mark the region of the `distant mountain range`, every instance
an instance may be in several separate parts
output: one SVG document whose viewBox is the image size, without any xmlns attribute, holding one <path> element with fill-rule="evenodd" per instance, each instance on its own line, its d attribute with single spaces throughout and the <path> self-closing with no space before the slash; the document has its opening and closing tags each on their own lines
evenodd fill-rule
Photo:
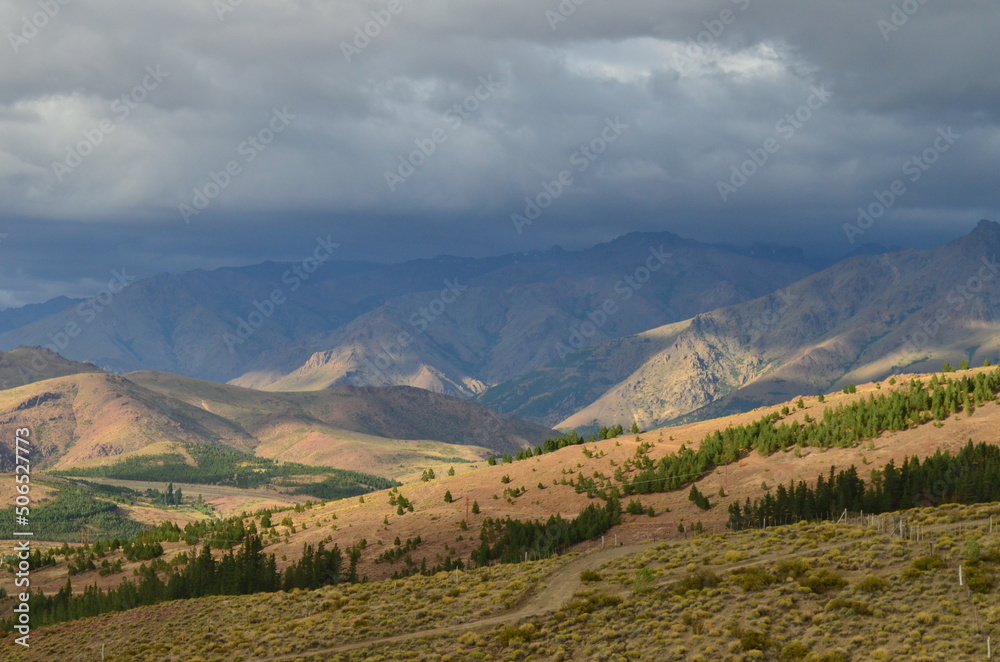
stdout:
<svg viewBox="0 0 1000 662">
<path fill-rule="evenodd" d="M 586 349 L 488 391 L 480 399 L 484 404 L 557 427 L 638 422 L 643 428 L 694 419 L 704 419 L 836 389 L 846 384 L 882 380 L 895 373 L 939 370 L 945 361 L 956 367 L 964 360 L 976 365 L 1000 359 L 1000 224 L 984 220 L 971 234 L 932 251 L 911 250 L 856 256 L 761 298 L 694 316 L 690 319 Z"/>
<path fill-rule="evenodd" d="M 47 346 L 66 357 L 118 372 L 151 369 L 211 380 L 277 390 L 310 390 L 336 385 L 407 385 L 468 397 L 547 364 L 574 348 L 633 334 L 724 306 L 751 300 L 796 281 L 813 271 L 794 250 L 742 251 L 683 239 L 671 233 L 633 234 L 583 251 L 567 252 L 560 249 L 490 258 L 442 257 L 393 265 L 331 261 L 301 278 L 289 270 L 297 265 L 274 264 L 157 276 L 128 285 L 122 292 L 80 302 L 61 300 L 28 311 L 0 313 L 0 328 L 22 322 L 0 334 L 0 350 L 24 345 Z"/>
<path fill-rule="evenodd" d="M 938 369 L 944 361 L 980 363 L 1000 357 L 1000 272 L 1000 224 L 984 220 L 971 234 L 934 250 L 887 250 L 874 244 L 858 248 L 851 256 L 818 272 L 795 251 L 770 247 L 745 250 L 687 240 L 670 233 L 635 233 L 585 250 L 569 252 L 560 249 L 490 258 L 441 257 L 395 265 L 335 261 L 321 266 L 311 276 L 289 280 L 289 265 L 275 263 L 164 276 L 135 282 L 108 300 L 56 302 L 0 314 L 0 348 L 46 344 L 70 359 L 121 372 L 151 369 L 273 392 L 317 391 L 337 386 L 408 386 L 466 398 L 537 423 L 564 428 L 636 422 L 642 427 L 717 416 L 908 371 Z M 51 377 L 84 370 L 51 358 Z M 14 378 L 0 363 L 0 380 Z"/>
</svg>

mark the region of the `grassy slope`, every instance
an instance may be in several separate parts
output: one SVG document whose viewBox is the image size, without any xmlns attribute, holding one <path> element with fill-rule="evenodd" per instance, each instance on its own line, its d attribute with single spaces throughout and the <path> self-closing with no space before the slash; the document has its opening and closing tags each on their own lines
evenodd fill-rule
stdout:
<svg viewBox="0 0 1000 662">
<path fill-rule="evenodd" d="M 596 471 L 609 475 L 635 452 L 640 443 L 631 435 L 584 446 L 595 456 L 587 458 L 579 445 L 510 465 L 455 465 L 466 472 L 450 477 L 436 469 L 437 478 L 429 482 L 416 482 L 400 487 L 400 492 L 415 503 L 415 511 L 398 516 L 385 491 L 366 495 L 364 502 L 355 498 L 326 503 L 300 513 L 289 513 L 296 530 L 285 538 L 286 527 L 276 527 L 280 537 L 268 541 L 266 551 L 291 562 L 299 557 L 303 543 L 334 542 L 345 548 L 365 539 L 370 543 L 359 570 L 373 579 L 386 578 L 405 566 L 401 564 L 373 564 L 373 558 L 389 547 L 397 536 L 404 540 L 420 535 L 424 542 L 411 556 L 418 565 L 423 558 L 432 566 L 451 551 L 456 558 L 466 559 L 478 543 L 478 529 L 484 518 L 546 519 L 553 513 L 572 518 L 593 501 L 569 486 L 552 484 L 577 473 L 590 477 Z M 753 453 L 725 472 L 719 471 L 698 481 L 699 488 L 715 506 L 709 511 L 698 510 L 687 498 L 687 491 L 638 496 L 644 507 L 653 506 L 656 517 L 623 515 L 623 523 L 609 532 L 608 538 L 630 543 L 679 537 L 678 524 L 688 527 L 700 521 L 708 531 L 724 531 L 729 503 L 762 496 L 764 481 L 771 487 L 794 479 L 811 481 L 834 466 L 880 467 L 894 459 L 897 464 L 906 456 L 929 456 L 939 448 L 955 451 L 969 440 L 1000 443 L 1000 405 L 990 404 L 978 409 L 972 416 L 955 416 L 940 428 L 929 425 L 876 439 L 873 451 L 865 445 L 854 449 L 803 449 L 800 458 L 790 451 L 765 458 Z M 644 433 L 639 437 L 654 443 L 649 455 L 654 459 L 677 450 L 683 443 L 693 447 L 708 433 L 720 427 L 750 422 L 779 407 L 761 409 L 736 416 Z M 872 385 L 863 385 L 855 395 L 831 394 L 822 405 L 814 398 L 806 398 L 806 408 L 792 414 L 789 418 L 820 417 L 824 408 L 854 401 L 877 389 Z M 480 504 L 481 514 L 470 514 L 468 531 L 459 528 L 466 511 L 466 500 Z M 527 493 L 515 498 L 505 497 L 504 488 L 527 487 Z M 228 499 L 217 504 L 228 511 L 241 509 Z M 719 498 L 718 491 L 728 483 L 727 498 Z M 454 503 L 444 503 L 444 492 L 451 491 Z M 169 556 L 185 548 L 179 545 L 166 550 Z M 96 579 L 84 573 L 79 580 L 87 583 Z M 59 586 L 58 573 L 53 573 L 53 586 Z M 505 475 L 511 478 L 510 484 L 500 482 Z"/>
<path fill-rule="evenodd" d="M 34 659 L 91 660 L 105 647 L 109 662 L 239 662 L 255 660 L 450 660 L 489 659 L 738 661 L 772 659 L 792 642 L 799 642 L 817 660 L 973 660 L 985 658 L 985 633 L 1000 633 L 1000 614 L 995 593 L 974 596 L 956 585 L 954 576 L 968 542 L 976 539 L 985 549 L 1000 548 L 1000 533 L 987 534 L 983 518 L 1000 513 L 996 506 L 926 508 L 910 516 L 925 526 L 924 543 L 895 540 L 873 528 L 850 524 L 807 524 L 721 536 L 706 535 L 608 554 L 609 550 L 539 562 L 373 584 L 324 588 L 316 591 L 181 601 L 59 625 L 36 633 L 31 654 L 12 646 L 11 660 Z M 718 578 L 719 585 L 701 590 L 677 591 L 677 583 L 698 573 Z M 807 588 L 811 574 L 829 570 L 845 584 L 828 590 Z M 916 559 L 932 551 L 945 561 L 942 568 L 916 573 L 906 572 Z M 760 570 L 766 579 L 759 587 L 742 587 L 736 572 Z M 777 571 L 780 563 L 799 561 L 807 574 L 793 578 L 794 570 Z M 580 569 L 596 570 L 600 579 L 583 587 Z M 886 581 L 877 591 L 866 591 L 864 580 L 874 576 Z M 871 613 L 863 616 L 837 606 L 844 605 Z M 751 652 L 759 644 L 767 653 Z"/>
<path fill-rule="evenodd" d="M 425 542 L 413 557 L 418 562 L 425 556 L 430 564 L 449 547 L 465 559 L 478 544 L 478 528 L 484 517 L 547 518 L 554 513 L 573 518 L 592 501 L 571 486 L 552 483 L 578 475 L 591 476 L 597 471 L 609 476 L 627 459 L 633 457 L 640 443 L 633 434 L 621 438 L 573 447 L 508 465 L 481 466 L 465 474 L 410 484 L 399 491 L 416 504 L 415 512 L 398 516 L 383 491 L 367 495 L 363 504 L 356 499 L 330 503 L 292 516 L 298 529 L 287 544 L 278 541 L 268 549 L 294 559 L 305 540 L 315 544 L 330 534 L 343 548 L 365 538 L 371 543 L 421 535 Z M 609 533 L 629 542 L 676 537 L 679 523 L 689 526 L 700 520 L 708 530 L 723 531 L 730 502 L 763 496 L 762 482 L 771 487 L 794 479 L 811 481 L 834 466 L 845 468 L 855 464 L 862 471 L 910 456 L 925 457 L 940 449 L 958 451 L 969 439 L 1000 444 L 1000 405 L 992 403 L 978 409 L 972 416 L 954 416 L 939 428 L 929 425 L 875 439 L 873 451 L 867 443 L 856 448 L 802 449 L 800 458 L 790 451 L 765 458 L 753 453 L 726 471 L 720 470 L 698 481 L 699 488 L 715 506 L 709 511 L 698 510 L 687 498 L 687 491 L 638 496 L 644 506 L 654 506 L 656 517 L 624 515 L 623 523 Z M 780 405 L 728 417 L 639 434 L 641 440 L 654 443 L 649 455 L 654 460 L 679 449 L 681 445 L 696 446 L 707 433 L 727 426 L 748 423 L 780 409 Z M 854 401 L 876 391 L 875 385 L 862 385 L 854 395 L 830 394 L 822 404 L 814 397 L 805 399 L 806 408 L 790 415 L 787 420 L 800 420 L 807 414 L 820 419 L 824 408 Z M 458 523 L 465 517 L 465 498 L 479 503 L 482 513 L 470 516 L 469 531 L 461 531 Z M 392 575 L 393 567 L 367 565 L 363 558 L 362 569 L 373 578 Z M 504 495 L 504 488 L 527 487 L 526 494 L 510 499 Z M 456 502 L 444 503 L 444 492 L 450 491 Z M 719 498 L 718 491 L 728 483 L 727 498 Z M 503 476 L 511 476 L 510 484 L 501 483 Z M 584 448 L 589 449 L 595 457 L 585 457 Z"/>
<path fill-rule="evenodd" d="M 552 484 L 577 472 L 590 477 L 596 470 L 609 475 L 634 453 L 640 442 L 633 435 L 586 445 L 592 456 L 587 458 L 582 447 L 569 447 L 556 452 L 509 465 L 481 466 L 450 478 L 440 471 L 435 480 L 404 485 L 399 491 L 416 504 L 415 512 L 399 516 L 383 491 L 366 496 L 363 504 L 359 498 L 327 503 L 299 513 L 288 513 L 295 525 L 294 533 L 278 525 L 279 538 L 269 540 L 265 551 L 276 554 L 280 562 L 296 560 L 304 542 L 334 541 L 344 549 L 365 537 L 370 545 L 362 558 L 361 573 L 374 580 L 384 578 L 403 567 L 402 562 L 374 565 L 374 557 L 391 546 L 396 535 L 404 540 L 420 535 L 425 542 L 410 555 L 418 565 L 423 558 L 431 566 L 450 551 L 458 558 L 466 558 L 476 545 L 478 528 L 484 517 L 546 518 L 554 512 L 572 518 L 592 501 L 569 486 Z M 700 511 L 686 499 L 686 491 L 641 496 L 643 506 L 654 506 L 656 517 L 623 515 L 623 523 L 608 533 L 608 539 L 629 543 L 679 538 L 678 523 L 689 526 L 700 520 L 708 531 L 723 532 L 729 502 L 763 495 L 762 482 L 772 485 L 794 479 L 812 480 L 832 467 L 863 466 L 865 459 L 873 469 L 908 455 L 925 456 L 939 449 L 957 450 L 969 439 L 999 443 L 1000 407 L 994 403 L 978 408 L 972 416 L 954 416 L 940 427 L 930 425 L 884 436 L 874 442 L 874 451 L 867 445 L 851 449 L 803 449 L 801 458 L 790 452 L 764 458 L 753 454 L 725 472 L 717 472 L 699 481 L 699 487 L 715 504 L 711 511 Z M 652 459 L 674 451 L 682 444 L 695 445 L 709 431 L 756 420 L 781 406 L 761 409 L 735 416 L 644 433 L 641 439 L 653 442 Z M 856 394 L 831 394 L 822 405 L 814 398 L 806 398 L 806 409 L 795 412 L 788 418 L 820 417 L 824 408 L 854 401 L 879 389 L 874 385 L 862 385 Z M 481 514 L 470 516 L 469 531 L 462 531 L 459 525 L 465 514 L 465 496 L 481 505 Z M 526 486 L 525 495 L 509 499 L 503 495 L 504 488 Z M 96 579 L 84 573 L 73 581 L 81 586 Z M 51 569 L 51 586 L 59 586 L 58 569 Z M 716 494 L 728 480 L 728 498 L 720 498 Z M 185 546 L 167 547 L 167 559 Z M 444 503 L 445 490 L 452 492 L 455 503 Z M 500 481 L 504 475 L 512 477 L 508 485 Z"/>
</svg>

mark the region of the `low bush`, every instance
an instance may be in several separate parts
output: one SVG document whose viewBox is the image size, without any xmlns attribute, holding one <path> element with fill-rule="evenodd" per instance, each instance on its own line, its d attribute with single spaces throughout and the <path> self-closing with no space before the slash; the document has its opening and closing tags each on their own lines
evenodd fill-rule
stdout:
<svg viewBox="0 0 1000 662">
<path fill-rule="evenodd" d="M 813 572 L 798 581 L 803 586 L 810 589 L 815 594 L 822 594 L 832 590 L 839 590 L 847 586 L 848 582 L 829 569 L 824 568 Z"/>
<path fill-rule="evenodd" d="M 840 610 L 850 612 L 858 616 L 870 616 L 874 614 L 872 607 L 868 603 L 842 598 L 834 598 L 828 602 L 825 607 L 825 611 L 836 611 Z"/>
<path fill-rule="evenodd" d="M 776 577 L 768 572 L 763 568 L 755 566 L 734 570 L 730 576 L 730 581 L 744 590 L 749 592 L 762 590 L 776 581 Z"/>
<path fill-rule="evenodd" d="M 712 570 L 703 569 L 690 573 L 670 587 L 676 595 L 681 595 L 690 591 L 700 591 L 706 588 L 712 588 L 717 586 L 721 583 L 721 579 Z"/>
<path fill-rule="evenodd" d="M 857 589 L 868 594 L 886 592 L 890 587 L 890 582 L 884 578 L 874 575 L 868 575 L 857 584 Z"/>
</svg>

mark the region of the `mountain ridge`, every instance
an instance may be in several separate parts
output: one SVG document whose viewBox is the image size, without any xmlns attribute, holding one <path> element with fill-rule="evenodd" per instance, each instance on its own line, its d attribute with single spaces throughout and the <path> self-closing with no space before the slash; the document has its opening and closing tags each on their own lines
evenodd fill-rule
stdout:
<svg viewBox="0 0 1000 662">
<path fill-rule="evenodd" d="M 149 369 L 261 388 L 308 390 L 341 383 L 378 386 L 402 384 L 468 397 L 546 363 L 558 355 L 557 344 L 568 340 L 574 326 L 588 321 L 587 314 L 610 299 L 628 311 L 610 316 L 587 343 L 630 335 L 724 305 L 752 299 L 795 281 L 812 271 L 806 264 L 744 255 L 730 248 L 684 239 L 671 232 L 633 233 L 579 251 L 549 250 L 481 258 L 442 256 L 392 265 L 330 260 L 307 279 L 287 278 L 288 264 L 270 262 L 242 267 L 159 275 L 134 282 L 101 303 L 101 312 L 84 316 L 76 305 L 0 334 L 0 348 L 51 344 L 55 335 L 61 342 L 52 348 L 73 360 L 87 360 L 115 373 Z M 653 277 L 615 287 L 623 278 L 644 277 L 650 250 L 672 255 Z"/>
<path fill-rule="evenodd" d="M 944 361 L 967 360 L 974 365 L 1000 357 L 1000 269 L 995 256 L 1000 253 L 1000 223 L 982 221 L 973 232 L 936 249 L 855 256 L 759 299 L 702 313 L 688 320 L 683 328 L 671 324 L 598 349 L 580 353 L 484 393 L 480 402 L 561 428 L 637 423 L 642 427 L 718 416 L 738 410 L 837 388 L 851 382 L 877 381 L 903 371 L 925 371 L 940 367 Z M 584 384 L 583 391 L 593 393 L 609 362 L 621 361 L 618 373 L 628 373 L 576 412 L 562 405 L 556 390 L 550 398 L 541 384 L 553 381 Z M 665 338 L 671 346 L 644 355 L 615 350 L 655 337 Z"/>
</svg>

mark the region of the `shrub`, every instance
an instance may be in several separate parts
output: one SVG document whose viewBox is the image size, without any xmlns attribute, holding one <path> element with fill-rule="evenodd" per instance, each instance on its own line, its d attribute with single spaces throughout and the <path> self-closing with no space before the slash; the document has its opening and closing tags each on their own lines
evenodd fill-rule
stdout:
<svg viewBox="0 0 1000 662">
<path fill-rule="evenodd" d="M 774 583 L 777 579 L 761 567 L 755 566 L 734 570 L 730 576 L 730 580 L 745 591 L 759 591 Z"/>
<path fill-rule="evenodd" d="M 635 592 L 640 594 L 649 593 L 653 587 L 653 572 L 648 568 L 641 568 L 636 570 L 633 582 L 633 588 Z"/>
<path fill-rule="evenodd" d="M 931 556 L 916 558 L 912 563 L 913 568 L 920 571 L 925 571 L 942 568 L 946 565 L 940 555 L 933 555 Z"/>
<path fill-rule="evenodd" d="M 799 641 L 792 641 L 785 645 L 782 649 L 778 659 L 782 662 L 796 662 L 806 657 L 810 651 L 809 647 L 805 644 Z"/>
<path fill-rule="evenodd" d="M 825 611 L 830 611 L 841 610 L 848 611 L 858 616 L 870 616 L 874 614 L 872 607 L 868 603 L 842 598 L 834 598 L 828 602 L 825 607 Z"/>
<path fill-rule="evenodd" d="M 566 604 L 566 609 L 574 612 L 580 615 L 591 613 L 601 608 L 617 606 L 622 603 L 622 598 L 605 593 L 597 592 L 585 594 L 581 599 L 574 600 Z"/>
<path fill-rule="evenodd" d="M 965 568 L 965 577 L 966 583 L 971 591 L 975 593 L 985 594 L 991 591 L 996 582 L 994 575 L 990 572 L 988 568 L 981 564 L 968 564 Z"/>
<path fill-rule="evenodd" d="M 690 573 L 674 584 L 672 587 L 673 592 L 679 595 L 692 591 L 700 591 L 706 588 L 712 588 L 720 584 L 721 580 L 713 571 L 706 569 L 703 569 Z"/>
<path fill-rule="evenodd" d="M 844 588 L 847 584 L 846 580 L 842 579 L 840 576 L 828 569 L 824 568 L 813 572 L 804 578 L 800 579 L 799 583 L 803 586 L 810 589 L 814 594 L 821 594 L 833 590 L 838 590 Z"/>
<path fill-rule="evenodd" d="M 775 570 L 775 574 L 780 578 L 786 578 L 790 577 L 794 579 L 798 579 L 808 573 L 810 568 L 807 562 L 800 558 L 785 559 L 777 564 Z"/>
<path fill-rule="evenodd" d="M 743 650 L 748 652 L 753 650 L 762 651 L 767 647 L 768 643 L 765 633 L 749 630 L 742 633 L 740 637 L 740 643 Z"/>
<path fill-rule="evenodd" d="M 626 508 L 626 513 L 633 515 L 641 515 L 644 509 L 642 505 L 639 501 L 635 500 L 630 500 Z"/>
<path fill-rule="evenodd" d="M 580 575 L 580 580 L 585 583 L 593 583 L 602 580 L 601 574 L 593 570 L 588 569 L 581 572 Z"/>
<path fill-rule="evenodd" d="M 861 591 L 870 594 L 875 593 L 884 592 L 890 588 L 890 582 L 884 578 L 874 575 L 868 575 L 857 584 L 857 588 Z"/>
<path fill-rule="evenodd" d="M 909 580 L 915 578 L 924 572 L 945 567 L 943 559 L 938 554 L 933 556 L 921 557 L 914 560 L 902 573 L 902 578 Z"/>
<path fill-rule="evenodd" d="M 537 631 L 534 625 L 530 623 L 524 626 L 506 625 L 495 635 L 503 647 L 508 647 L 511 643 L 528 643 L 534 640 L 537 636 Z"/>
</svg>

